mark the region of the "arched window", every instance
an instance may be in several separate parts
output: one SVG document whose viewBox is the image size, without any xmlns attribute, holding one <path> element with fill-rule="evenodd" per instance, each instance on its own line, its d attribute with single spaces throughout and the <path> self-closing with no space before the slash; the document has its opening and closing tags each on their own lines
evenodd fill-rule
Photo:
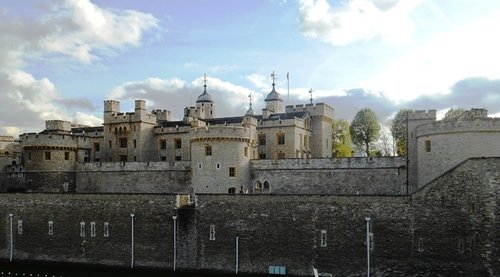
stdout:
<svg viewBox="0 0 500 277">
<path fill-rule="evenodd" d="M 230 187 L 228 190 L 228 194 L 235 194 L 235 188 L 234 187 Z"/>
<path fill-rule="evenodd" d="M 270 185 L 268 181 L 265 181 L 263 185 L 263 192 L 265 193 L 269 193 L 270 191 Z"/>
<path fill-rule="evenodd" d="M 256 181 L 254 189 L 255 194 L 256 193 L 262 193 L 262 183 L 260 181 Z"/>
</svg>

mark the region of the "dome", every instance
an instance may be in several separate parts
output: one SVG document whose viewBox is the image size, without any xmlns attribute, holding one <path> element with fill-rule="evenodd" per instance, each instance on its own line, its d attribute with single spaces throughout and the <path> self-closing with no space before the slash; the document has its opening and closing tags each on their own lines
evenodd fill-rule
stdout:
<svg viewBox="0 0 500 277">
<path fill-rule="evenodd" d="M 273 83 L 273 88 L 272 90 L 267 96 L 264 101 L 283 101 L 280 95 L 275 89 Z"/>
<path fill-rule="evenodd" d="M 255 113 L 252 108 L 251 106 L 247 111 L 245 115 L 246 116 L 254 116 L 255 114 Z"/>
<path fill-rule="evenodd" d="M 214 102 L 211 95 L 206 91 L 206 86 L 205 89 L 203 93 L 198 97 L 196 103 L 209 102 Z"/>
</svg>

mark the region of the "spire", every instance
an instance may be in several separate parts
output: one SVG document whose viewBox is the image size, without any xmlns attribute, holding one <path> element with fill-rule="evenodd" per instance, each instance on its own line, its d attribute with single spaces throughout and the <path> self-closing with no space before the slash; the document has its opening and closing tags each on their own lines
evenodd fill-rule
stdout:
<svg viewBox="0 0 500 277">
<path fill-rule="evenodd" d="M 255 115 L 255 113 L 252 108 L 252 96 L 251 92 L 248 96 L 249 100 L 249 108 L 246 113 L 245 115 L 247 116 L 251 116 Z"/>
<path fill-rule="evenodd" d="M 283 101 L 281 98 L 281 97 L 277 91 L 275 90 L 275 86 L 276 74 L 274 70 L 271 75 L 272 79 L 272 90 L 267 96 L 264 101 L 268 102 L 269 101 Z"/>
<path fill-rule="evenodd" d="M 310 104 L 313 104 L 313 100 L 312 95 L 313 92 L 312 87 L 309 91 L 310 97 Z"/>
<path fill-rule="evenodd" d="M 272 81 L 273 91 L 275 87 L 275 81 L 276 75 L 274 69 L 271 75 L 273 82 Z"/>
<path fill-rule="evenodd" d="M 207 92 L 207 78 L 205 73 L 204 76 L 204 90 L 202 94 L 198 97 L 196 103 L 207 102 L 214 102 L 211 95 Z"/>
<path fill-rule="evenodd" d="M 205 75 L 204 73 L 204 91 L 206 94 L 207 82 L 206 73 Z"/>
</svg>

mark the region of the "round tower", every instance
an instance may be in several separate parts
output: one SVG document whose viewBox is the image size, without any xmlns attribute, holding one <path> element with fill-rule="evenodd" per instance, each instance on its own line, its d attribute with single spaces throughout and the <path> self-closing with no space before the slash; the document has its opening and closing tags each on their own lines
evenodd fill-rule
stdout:
<svg viewBox="0 0 500 277">
<path fill-rule="evenodd" d="M 212 97 L 207 91 L 207 79 L 205 74 L 204 79 L 204 91 L 197 99 L 196 104 L 198 111 L 199 117 L 202 119 L 210 119 L 214 117 L 215 107 L 215 102 L 212 98 Z"/>
</svg>

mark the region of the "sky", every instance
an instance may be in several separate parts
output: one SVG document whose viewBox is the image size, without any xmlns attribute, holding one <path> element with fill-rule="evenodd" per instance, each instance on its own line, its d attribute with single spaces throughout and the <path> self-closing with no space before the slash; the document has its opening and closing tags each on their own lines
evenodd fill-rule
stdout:
<svg viewBox="0 0 500 277">
<path fill-rule="evenodd" d="M 276 88 L 288 105 L 309 103 L 311 88 L 313 103 L 324 102 L 334 107 L 336 118 L 351 120 L 357 111 L 366 107 L 373 109 L 383 124 L 400 109 L 436 109 L 441 116 L 449 108 L 487 108 L 491 116 L 500 117 L 500 1 L 476 0 L 261 0 L 244 1 L 222 0 L 144 1 L 128 0 L 1 0 L 0 8 L 0 136 L 43 131 L 45 120 L 59 119 L 94 126 L 102 125 L 103 100 L 120 100 L 122 112 L 133 111 L 134 99 L 146 99 L 148 110 L 165 109 L 172 111 L 173 121 L 182 119 L 184 107 L 195 105 L 196 98 L 203 92 L 203 75 L 207 75 L 207 90 L 216 99 L 216 117 L 243 115 L 248 108 L 251 93 L 254 110 L 260 111 L 265 105 L 263 100 L 272 87 L 271 73 L 276 71 Z"/>
</svg>

